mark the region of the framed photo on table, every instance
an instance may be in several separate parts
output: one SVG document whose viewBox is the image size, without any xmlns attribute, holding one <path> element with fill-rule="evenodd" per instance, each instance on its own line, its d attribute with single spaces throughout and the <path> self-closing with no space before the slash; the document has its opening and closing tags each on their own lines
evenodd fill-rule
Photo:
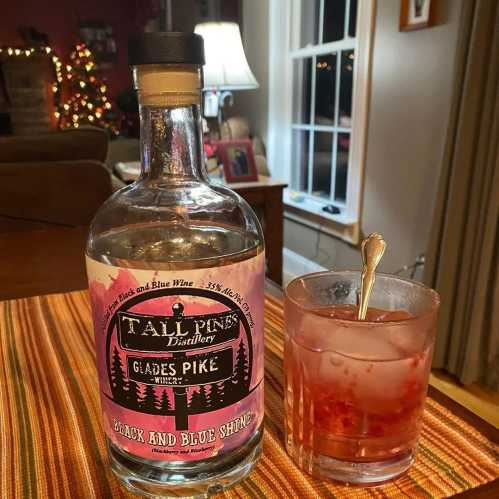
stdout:
<svg viewBox="0 0 499 499">
<path fill-rule="evenodd" d="M 408 31 L 421 29 L 435 25 L 434 24 L 435 10 L 436 4 L 438 0 L 401 0 L 400 21 L 400 31 Z"/>
<path fill-rule="evenodd" d="M 251 142 L 248 138 L 247 140 L 230 140 L 217 142 L 217 153 L 223 165 L 225 179 L 227 183 L 243 182 L 258 181 L 258 176 Z"/>
</svg>

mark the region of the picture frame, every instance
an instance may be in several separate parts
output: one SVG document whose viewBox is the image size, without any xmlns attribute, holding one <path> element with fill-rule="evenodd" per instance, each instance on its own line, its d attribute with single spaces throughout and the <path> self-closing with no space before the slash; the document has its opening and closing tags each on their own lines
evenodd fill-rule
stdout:
<svg viewBox="0 0 499 499">
<path fill-rule="evenodd" d="M 422 29 L 435 25 L 435 11 L 437 0 L 401 0 L 400 19 L 400 31 L 410 31 Z"/>
<path fill-rule="evenodd" d="M 79 35 L 80 39 L 92 52 L 96 61 L 101 69 L 108 69 L 116 62 L 117 54 L 117 45 L 113 27 L 108 23 L 101 21 L 87 20 L 79 23 Z"/>
<path fill-rule="evenodd" d="M 223 165 L 225 179 L 227 183 L 258 181 L 258 175 L 254 158 L 252 144 L 251 140 L 247 139 L 245 140 L 227 140 L 217 142 L 217 154 Z"/>
</svg>

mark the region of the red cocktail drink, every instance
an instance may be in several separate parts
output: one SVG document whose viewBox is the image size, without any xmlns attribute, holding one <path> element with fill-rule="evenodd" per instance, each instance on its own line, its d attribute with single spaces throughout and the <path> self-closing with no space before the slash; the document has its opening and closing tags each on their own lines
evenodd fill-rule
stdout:
<svg viewBox="0 0 499 499">
<path fill-rule="evenodd" d="M 366 321 L 357 321 L 357 308 L 355 304 L 358 285 L 358 274 L 329 272 L 304 277 L 292 282 L 286 292 L 286 327 L 285 378 L 286 441 L 288 451 L 302 468 L 314 474 L 351 482 L 366 483 L 383 481 L 398 475 L 412 464 L 421 425 L 432 355 L 438 295 L 422 285 L 389 276 L 380 276 L 373 293 L 374 308 L 369 309 Z M 416 299 L 418 293 L 427 297 Z"/>
</svg>

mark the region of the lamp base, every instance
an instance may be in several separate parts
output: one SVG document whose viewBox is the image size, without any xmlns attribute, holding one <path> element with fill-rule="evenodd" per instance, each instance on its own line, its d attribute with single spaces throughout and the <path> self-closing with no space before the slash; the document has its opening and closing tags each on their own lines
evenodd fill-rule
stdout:
<svg viewBox="0 0 499 499">
<path fill-rule="evenodd" d="M 221 91 L 217 92 L 218 96 L 218 104 L 219 108 L 218 117 L 219 126 L 222 124 L 223 120 L 223 109 L 225 105 L 225 99 L 229 97 L 229 106 L 233 106 L 234 100 L 232 92 L 227 90 L 225 91 Z"/>
<path fill-rule="evenodd" d="M 225 105 L 225 100 L 229 98 L 229 106 L 233 106 L 234 98 L 231 91 L 223 91 L 209 90 L 204 92 L 203 105 L 203 116 L 206 118 L 212 118 L 217 117 L 218 127 L 218 134 L 221 138 L 221 127 L 224 120 L 224 114 L 223 109 Z"/>
</svg>

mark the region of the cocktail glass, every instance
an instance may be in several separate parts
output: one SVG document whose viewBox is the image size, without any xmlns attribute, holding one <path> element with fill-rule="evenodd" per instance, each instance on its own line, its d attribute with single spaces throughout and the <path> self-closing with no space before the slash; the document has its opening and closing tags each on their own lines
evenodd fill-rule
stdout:
<svg viewBox="0 0 499 499">
<path fill-rule="evenodd" d="M 370 300 L 367 321 L 355 320 L 360 286 L 360 273 L 351 271 L 326 271 L 297 278 L 287 286 L 285 294 L 285 317 L 286 337 L 284 362 L 285 382 L 285 435 L 287 451 L 300 468 L 314 475 L 351 483 L 373 484 L 394 478 L 408 469 L 413 463 L 421 427 L 434 344 L 439 297 L 435 291 L 417 282 L 390 275 L 378 274 Z"/>
</svg>

